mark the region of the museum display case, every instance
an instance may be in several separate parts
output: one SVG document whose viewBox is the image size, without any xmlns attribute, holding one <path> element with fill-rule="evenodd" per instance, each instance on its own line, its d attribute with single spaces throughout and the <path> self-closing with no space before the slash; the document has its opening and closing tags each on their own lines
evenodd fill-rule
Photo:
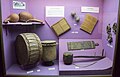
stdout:
<svg viewBox="0 0 120 77">
<path fill-rule="evenodd" d="M 67 75 L 65 76 L 74 75 L 80 76 L 91 75 L 111 76 L 112 74 L 114 59 L 116 44 L 116 39 L 118 27 L 118 18 L 119 0 L 66 0 L 59 0 L 61 1 L 55 0 L 1 0 L 2 29 L 3 49 L 4 63 L 4 67 L 5 75 L 8 76 L 60 76 Z"/>
</svg>

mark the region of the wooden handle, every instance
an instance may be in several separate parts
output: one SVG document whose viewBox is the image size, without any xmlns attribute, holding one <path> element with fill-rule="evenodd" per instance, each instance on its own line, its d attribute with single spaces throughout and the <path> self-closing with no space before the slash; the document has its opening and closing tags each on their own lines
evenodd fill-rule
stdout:
<svg viewBox="0 0 120 77">
<path fill-rule="evenodd" d="M 43 24 L 45 23 L 41 20 L 37 19 L 33 18 L 35 19 L 30 19 L 25 22 L 39 22 Z"/>
<path fill-rule="evenodd" d="M 102 59 L 100 58 L 105 58 L 105 56 L 74 56 L 74 58 L 97 58 Z"/>
</svg>

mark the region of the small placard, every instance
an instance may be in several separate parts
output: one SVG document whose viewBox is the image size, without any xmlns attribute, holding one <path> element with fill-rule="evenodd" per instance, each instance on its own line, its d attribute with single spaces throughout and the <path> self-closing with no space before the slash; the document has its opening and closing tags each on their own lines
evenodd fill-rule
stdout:
<svg viewBox="0 0 120 77">
<path fill-rule="evenodd" d="M 81 67 L 75 66 L 75 69 L 79 69 Z"/>
<path fill-rule="evenodd" d="M 42 70 L 38 69 L 37 72 L 40 72 Z"/>
<path fill-rule="evenodd" d="M 75 27 L 77 24 L 74 24 Z"/>
<path fill-rule="evenodd" d="M 27 74 L 33 73 L 33 69 L 32 71 L 27 71 Z"/>
<path fill-rule="evenodd" d="M 99 7 L 81 7 L 81 12 L 86 12 L 95 13 L 99 13 Z"/>
<path fill-rule="evenodd" d="M 73 32 L 76 34 L 78 34 L 78 31 Z"/>
<path fill-rule="evenodd" d="M 64 6 L 46 6 L 46 17 L 64 17 Z"/>
<path fill-rule="evenodd" d="M 73 34 L 78 34 L 78 31 L 72 31 L 74 32 L 70 32 Z"/>
<path fill-rule="evenodd" d="M 53 68 L 48 68 L 48 70 L 55 70 L 54 66 Z"/>
<path fill-rule="evenodd" d="M 81 50 L 79 51 L 86 51 L 83 49 Z"/>
<path fill-rule="evenodd" d="M 13 1 L 13 9 L 26 9 L 26 3 L 25 2 L 17 1 Z"/>
</svg>

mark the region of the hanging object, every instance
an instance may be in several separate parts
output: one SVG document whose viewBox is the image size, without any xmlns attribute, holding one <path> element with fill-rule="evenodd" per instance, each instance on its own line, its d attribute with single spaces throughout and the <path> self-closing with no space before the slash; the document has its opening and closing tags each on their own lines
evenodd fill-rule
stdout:
<svg viewBox="0 0 120 77">
<path fill-rule="evenodd" d="M 117 30 L 117 23 L 114 23 L 112 29 L 113 29 L 113 33 L 116 34 Z"/>
<path fill-rule="evenodd" d="M 45 40 L 47 41 L 42 41 L 43 51 L 42 60 L 42 64 L 46 66 L 50 66 L 54 64 L 54 60 L 56 59 L 56 41 L 52 40 Z"/>
<path fill-rule="evenodd" d="M 42 52 L 43 52 L 42 49 L 42 45 L 40 40 L 38 36 L 34 33 L 21 33 L 23 34 L 19 34 L 16 38 L 16 53 L 18 62 L 23 69 L 26 69 L 35 67 L 40 60 L 41 62 Z"/>
<path fill-rule="evenodd" d="M 110 43 L 110 45 L 113 41 L 112 35 L 113 34 L 109 33 L 107 39 L 108 43 Z"/>
<path fill-rule="evenodd" d="M 110 34 L 111 32 L 111 28 L 109 23 L 108 26 L 106 28 L 107 34 Z"/>
<path fill-rule="evenodd" d="M 7 17 L 8 18 L 4 20 L 4 23 L 13 22 L 14 22 L 14 23 L 19 21 L 19 17 L 18 14 L 14 13 L 10 15 Z"/>
<path fill-rule="evenodd" d="M 111 27 L 109 23 L 107 27 L 106 26 L 106 31 L 108 35 L 107 38 L 108 43 L 111 44 L 113 41 L 111 30 Z"/>
</svg>

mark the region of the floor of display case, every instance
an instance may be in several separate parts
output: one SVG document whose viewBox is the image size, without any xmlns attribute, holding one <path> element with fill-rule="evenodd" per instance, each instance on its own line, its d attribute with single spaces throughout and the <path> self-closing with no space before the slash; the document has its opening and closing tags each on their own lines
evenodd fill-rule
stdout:
<svg viewBox="0 0 120 77">
<path fill-rule="evenodd" d="M 59 75 L 58 64 L 56 61 L 55 64 L 52 66 L 45 66 L 39 65 L 33 69 L 29 70 L 30 71 L 23 70 L 18 66 L 20 65 L 15 64 L 10 67 L 7 71 L 6 74 L 9 75 L 19 75 L 17 76 L 26 75 L 34 75 L 39 76 L 37 75 L 41 76 L 39 75 L 43 76 L 50 75 L 57 75 L 55 76 Z"/>
<path fill-rule="evenodd" d="M 112 62 L 109 58 L 105 58 L 100 60 L 95 60 L 91 61 L 87 60 L 85 63 L 85 61 L 83 62 L 84 61 L 78 62 L 73 62 L 73 64 L 71 65 L 66 65 L 62 62 L 59 62 L 59 68 L 60 74 L 66 75 L 70 74 L 75 75 L 73 74 L 77 75 L 75 74 L 80 75 L 87 74 L 91 75 L 89 74 L 100 74 L 98 75 L 103 74 L 111 74 Z"/>
</svg>

